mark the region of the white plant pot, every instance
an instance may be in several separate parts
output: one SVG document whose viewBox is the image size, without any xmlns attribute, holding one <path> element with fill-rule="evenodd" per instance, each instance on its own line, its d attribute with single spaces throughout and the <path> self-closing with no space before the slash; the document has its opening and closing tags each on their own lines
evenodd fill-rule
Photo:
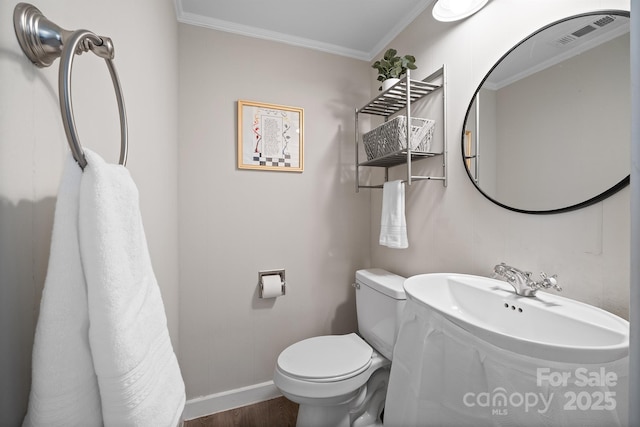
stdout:
<svg viewBox="0 0 640 427">
<path fill-rule="evenodd" d="M 385 91 L 395 84 L 401 80 L 398 78 L 390 78 L 385 80 L 382 83 L 382 91 Z"/>
</svg>

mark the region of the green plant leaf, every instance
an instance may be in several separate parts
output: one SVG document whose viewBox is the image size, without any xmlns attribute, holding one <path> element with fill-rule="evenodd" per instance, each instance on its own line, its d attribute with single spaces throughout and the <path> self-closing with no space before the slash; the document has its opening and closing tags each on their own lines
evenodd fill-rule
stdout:
<svg viewBox="0 0 640 427">
<path fill-rule="evenodd" d="M 418 68 L 415 65 L 415 57 L 412 55 L 406 55 L 402 57 L 397 56 L 397 49 L 389 48 L 385 53 L 382 59 L 376 61 L 372 64 L 372 68 L 375 68 L 379 72 L 378 80 L 383 81 L 388 78 L 399 78 L 406 73 L 407 69 L 413 70 Z"/>
<path fill-rule="evenodd" d="M 397 52 L 395 49 L 391 48 L 387 50 L 384 55 L 384 59 L 390 60 L 391 59 L 396 56 Z"/>
</svg>

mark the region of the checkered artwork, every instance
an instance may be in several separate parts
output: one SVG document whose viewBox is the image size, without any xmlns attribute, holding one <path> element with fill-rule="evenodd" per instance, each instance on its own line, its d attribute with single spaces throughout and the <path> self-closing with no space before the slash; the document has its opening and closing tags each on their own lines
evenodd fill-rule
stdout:
<svg viewBox="0 0 640 427">
<path fill-rule="evenodd" d="M 276 171 L 302 172 L 304 159 L 303 146 L 303 140 L 304 113 L 303 109 L 272 104 L 268 104 L 239 100 L 238 105 L 238 169 L 258 169 Z"/>
<path fill-rule="evenodd" d="M 253 161 L 261 166 L 282 167 L 292 167 L 291 160 L 291 154 L 285 154 L 284 158 L 270 157 L 266 157 L 262 156 L 262 153 L 254 153 L 253 157 Z"/>
</svg>

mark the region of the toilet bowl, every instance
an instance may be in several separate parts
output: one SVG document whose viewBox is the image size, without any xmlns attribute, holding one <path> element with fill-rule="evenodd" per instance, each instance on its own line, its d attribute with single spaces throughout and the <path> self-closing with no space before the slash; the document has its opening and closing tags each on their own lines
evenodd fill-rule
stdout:
<svg viewBox="0 0 640 427">
<path fill-rule="evenodd" d="M 382 426 L 381 415 L 383 411 L 393 347 L 397 333 L 399 314 L 404 306 L 405 298 L 403 286 L 404 278 L 380 269 L 369 269 L 356 272 L 356 302 L 358 317 L 358 327 L 360 334 L 332 335 L 312 337 L 293 344 L 279 354 L 274 374 L 274 383 L 286 398 L 299 404 L 297 427 L 327 426 L 348 427 Z"/>
<path fill-rule="evenodd" d="M 298 425 L 309 426 L 351 426 L 352 409 L 355 409 L 358 398 L 374 372 L 382 368 L 389 368 L 390 362 L 371 348 L 368 344 L 357 335 L 353 334 L 314 337 L 294 344 L 280 354 L 274 376 L 274 382 L 288 399 L 301 404 L 298 416 Z"/>
</svg>

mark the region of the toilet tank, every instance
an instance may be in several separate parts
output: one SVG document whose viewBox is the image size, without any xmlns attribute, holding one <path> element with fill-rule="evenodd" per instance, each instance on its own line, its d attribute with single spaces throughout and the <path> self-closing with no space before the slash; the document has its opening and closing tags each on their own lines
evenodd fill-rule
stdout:
<svg viewBox="0 0 640 427">
<path fill-rule="evenodd" d="M 356 304 L 359 333 L 369 344 L 386 358 L 391 360 L 400 322 L 400 317 L 405 304 L 406 298 L 403 286 L 405 278 L 381 269 L 373 268 L 374 269 L 357 270 L 356 275 Z"/>
</svg>

